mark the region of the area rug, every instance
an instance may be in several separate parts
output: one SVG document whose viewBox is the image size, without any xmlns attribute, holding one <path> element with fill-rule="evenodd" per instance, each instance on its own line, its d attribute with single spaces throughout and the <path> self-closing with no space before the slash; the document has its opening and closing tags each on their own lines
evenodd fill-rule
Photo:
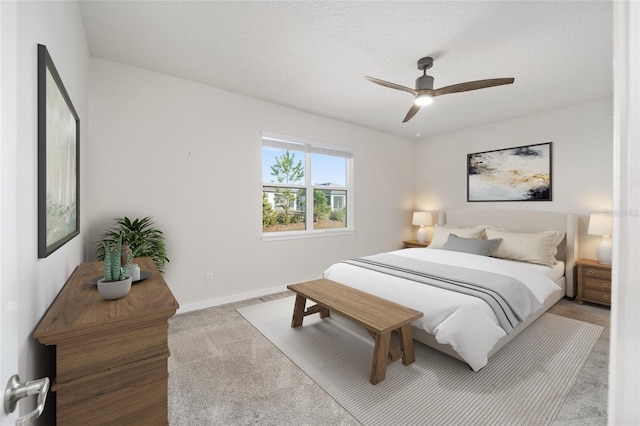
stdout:
<svg viewBox="0 0 640 426">
<path fill-rule="evenodd" d="M 373 386 L 369 381 L 374 342 L 365 330 L 336 314 L 322 321 L 317 314 L 305 317 L 303 326 L 295 329 L 290 326 L 295 297 L 281 299 L 240 308 L 236 310 L 363 425 L 406 425 L 410 424 L 443 425 L 543 425 L 551 424 L 604 327 L 548 313 L 544 314 L 504 348 L 491 358 L 487 366 L 475 374 L 465 363 L 419 343 L 415 344 L 416 362 L 406 367 L 399 360 L 388 367 L 385 381 Z"/>
</svg>

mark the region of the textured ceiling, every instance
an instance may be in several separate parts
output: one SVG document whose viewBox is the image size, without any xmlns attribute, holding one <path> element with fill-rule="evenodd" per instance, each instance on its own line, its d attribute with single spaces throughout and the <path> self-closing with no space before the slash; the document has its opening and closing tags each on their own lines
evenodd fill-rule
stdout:
<svg viewBox="0 0 640 426">
<path fill-rule="evenodd" d="M 588 1 L 515 1 L 507 2 L 471 1 L 383 1 L 294 1 L 233 1 L 79 1 L 80 9 L 92 56 L 194 81 L 286 106 L 412 139 L 426 137 L 464 128 L 612 96 L 612 7 L 610 2 Z M 431 106 L 425 107 L 408 123 L 401 123 L 413 100 L 410 94 L 376 85 L 362 78 L 367 75 L 411 87 L 421 73 L 416 66 L 417 59 L 426 56 L 434 56 L 434 65 L 428 73 L 435 78 L 435 88 L 472 80 L 514 76 L 515 84 L 437 97 Z"/>
</svg>

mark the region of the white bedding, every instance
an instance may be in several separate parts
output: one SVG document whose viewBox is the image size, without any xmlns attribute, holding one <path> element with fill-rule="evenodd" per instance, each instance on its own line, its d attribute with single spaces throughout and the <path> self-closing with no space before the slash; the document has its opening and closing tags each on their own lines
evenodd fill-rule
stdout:
<svg viewBox="0 0 640 426">
<path fill-rule="evenodd" d="M 324 277 L 378 296 L 415 309 L 424 313 L 424 317 L 411 324 L 432 334 L 439 343 L 450 345 L 475 372 L 487 364 L 489 353 L 498 340 L 506 335 L 489 305 L 479 298 L 453 292 L 344 263 L 337 263 L 328 268 L 324 273 Z M 391 254 L 434 262 L 450 264 L 512 276 L 520 281 L 530 289 L 541 304 L 560 287 L 554 282 L 563 269 L 558 267 L 550 267 L 444 250 L 416 248 L 395 251 Z"/>
</svg>

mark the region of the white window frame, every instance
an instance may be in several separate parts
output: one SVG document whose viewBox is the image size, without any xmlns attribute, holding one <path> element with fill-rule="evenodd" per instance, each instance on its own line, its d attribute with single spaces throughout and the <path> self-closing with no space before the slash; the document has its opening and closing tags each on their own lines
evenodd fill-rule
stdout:
<svg viewBox="0 0 640 426">
<path fill-rule="evenodd" d="M 313 189 L 332 189 L 346 191 L 347 210 L 346 215 L 346 227 L 342 228 L 322 229 L 308 229 L 296 231 L 262 232 L 260 237 L 264 241 L 271 241 L 332 236 L 350 234 L 354 233 L 354 196 L 353 149 L 346 147 L 293 136 L 285 135 L 263 130 L 261 134 L 261 151 L 266 146 L 305 153 L 305 185 L 280 183 L 274 182 L 263 182 L 261 172 L 261 187 L 269 186 L 276 187 L 298 187 L 307 189 L 306 206 L 306 214 L 305 218 L 307 226 L 313 226 Z M 312 185 L 312 166 L 311 157 L 312 153 L 336 156 L 345 158 L 345 186 L 341 187 Z"/>
</svg>

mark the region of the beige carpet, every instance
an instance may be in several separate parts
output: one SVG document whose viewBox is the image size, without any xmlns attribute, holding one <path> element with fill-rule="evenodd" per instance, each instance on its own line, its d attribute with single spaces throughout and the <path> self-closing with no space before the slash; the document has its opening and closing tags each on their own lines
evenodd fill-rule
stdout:
<svg viewBox="0 0 640 426">
<path fill-rule="evenodd" d="M 293 329 L 289 328 L 294 299 L 290 297 L 237 309 L 245 318 L 363 425 L 412 424 L 447 425 L 473 424 L 542 425 L 551 423 L 604 327 L 546 313 L 505 348 L 492 358 L 488 366 L 475 374 L 467 365 L 421 344 L 416 344 L 416 362 L 408 367 L 396 362 L 388 367 L 386 380 L 375 386 L 368 382 L 370 371 L 373 342 L 365 331 L 339 316 L 321 321 L 318 316 L 306 317 L 303 328 Z"/>
</svg>

